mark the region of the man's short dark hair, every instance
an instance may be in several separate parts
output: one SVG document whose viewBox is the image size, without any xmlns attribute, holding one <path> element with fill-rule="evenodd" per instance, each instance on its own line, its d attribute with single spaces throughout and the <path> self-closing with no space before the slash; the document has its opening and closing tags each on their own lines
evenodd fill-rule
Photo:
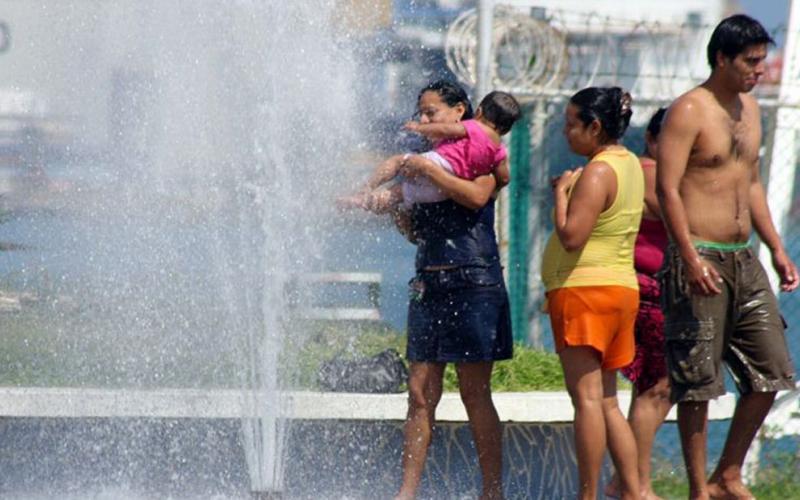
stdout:
<svg viewBox="0 0 800 500">
<path fill-rule="evenodd" d="M 484 118 L 493 124 L 496 128 L 498 134 L 502 135 L 509 132 L 514 123 L 520 118 L 521 114 L 520 106 L 516 99 L 509 93 L 498 91 L 493 91 L 486 95 L 479 106 Z"/>
<path fill-rule="evenodd" d="M 707 47 L 707 57 L 709 65 L 713 70 L 716 66 L 716 56 L 719 51 L 727 58 L 732 59 L 744 51 L 748 46 L 764 44 L 774 44 L 775 42 L 763 26 L 756 20 L 744 14 L 736 14 L 721 21 L 714 30 Z"/>
</svg>

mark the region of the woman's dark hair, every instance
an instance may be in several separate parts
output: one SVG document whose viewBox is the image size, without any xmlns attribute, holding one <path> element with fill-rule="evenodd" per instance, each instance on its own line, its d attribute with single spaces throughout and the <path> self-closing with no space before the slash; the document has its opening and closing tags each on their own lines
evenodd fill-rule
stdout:
<svg viewBox="0 0 800 500">
<path fill-rule="evenodd" d="M 649 121 L 647 126 L 646 131 L 649 132 L 652 138 L 657 138 L 660 132 L 662 125 L 667 109 L 666 107 L 661 107 L 653 114 Z"/>
<path fill-rule="evenodd" d="M 472 105 L 466 92 L 461 86 L 453 82 L 446 80 L 437 80 L 424 87 L 418 94 L 418 101 L 425 92 L 432 91 L 437 93 L 448 106 L 455 106 L 460 103 L 465 106 L 465 112 L 462 119 L 470 119 L 474 116 Z"/>
<path fill-rule="evenodd" d="M 707 46 L 707 60 L 713 70 L 716 66 L 716 56 L 719 51 L 727 58 L 732 59 L 745 50 L 749 45 L 774 44 L 775 42 L 762 25 L 756 20 L 744 14 L 737 14 L 722 20 L 714 30 Z"/>
<path fill-rule="evenodd" d="M 608 140 L 617 140 L 623 136 L 629 124 L 632 113 L 631 107 L 632 101 L 630 94 L 617 87 L 589 87 L 578 92 L 571 97 L 570 102 L 578 108 L 578 116 L 585 126 L 597 119 Z"/>
</svg>

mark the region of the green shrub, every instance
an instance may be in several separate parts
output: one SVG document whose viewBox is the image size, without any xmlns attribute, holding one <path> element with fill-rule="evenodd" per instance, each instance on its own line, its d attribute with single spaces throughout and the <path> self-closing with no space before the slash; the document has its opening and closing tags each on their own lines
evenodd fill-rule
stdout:
<svg viewBox="0 0 800 500">
<path fill-rule="evenodd" d="M 513 358 L 495 363 L 492 375 L 492 389 L 497 392 L 555 391 L 564 389 L 563 372 L 558 358 L 554 353 L 534 349 L 521 345 L 515 345 Z M 458 391 L 457 379 L 454 366 L 450 363 L 445 372 L 445 382 L 444 386 L 446 391 Z"/>
<path fill-rule="evenodd" d="M 297 336 L 301 341 L 287 341 L 282 353 L 280 373 L 284 376 L 282 382 L 285 387 L 300 389 L 318 389 L 317 378 L 318 369 L 323 362 L 338 356 L 349 358 L 374 355 L 392 347 L 402 354 L 405 350 L 405 336 L 385 325 L 368 323 L 321 321 L 308 321 L 310 322 L 295 323 L 295 327 L 303 330 L 305 334 Z"/>
<path fill-rule="evenodd" d="M 756 484 L 749 486 L 751 493 L 760 500 L 784 500 L 800 498 L 800 481 L 792 477 L 783 477 L 782 479 L 770 481 L 759 480 Z M 686 479 L 682 472 L 666 476 L 657 476 L 653 482 L 653 490 L 660 496 L 666 500 L 682 500 L 688 497 L 688 484 Z"/>
<path fill-rule="evenodd" d="M 62 315 L 58 323 L 47 320 L 46 310 L 31 310 L 3 317 L 3 342 L 0 346 L 0 385 L 127 387 L 238 387 L 242 382 L 242 351 L 234 346 L 224 352 L 214 351 L 211 362 L 195 353 L 180 359 L 180 365 L 174 363 L 158 370 L 144 369 L 135 364 L 130 366 L 120 362 L 121 348 L 109 344 L 114 338 L 96 334 L 98 328 L 84 320 L 78 311 L 72 315 Z M 321 363 L 336 356 L 348 357 L 372 356 L 392 347 L 404 357 L 406 342 L 405 334 L 380 323 L 331 321 L 295 321 L 286 327 L 287 335 L 280 358 L 281 386 L 292 389 L 318 389 L 317 374 Z M 492 379 L 492 390 L 506 392 L 563 390 L 563 379 L 560 364 L 555 354 L 516 345 L 513 359 L 495 363 Z M 458 391 L 454 366 L 449 364 L 445 371 L 444 386 L 445 391 Z M 126 342 L 126 347 L 143 351 L 137 353 L 139 360 L 150 346 L 141 347 L 134 342 Z M 155 352 L 153 364 L 159 360 Z"/>
<path fill-rule="evenodd" d="M 338 355 L 351 358 L 361 356 L 371 356 L 391 347 L 404 355 L 406 339 L 405 335 L 384 325 L 335 322 L 314 322 L 303 326 L 310 332 L 305 343 L 285 350 L 283 369 L 286 378 L 284 382 L 290 387 L 301 388 L 317 388 L 316 373 L 321 363 Z M 495 363 L 492 379 L 493 390 L 503 392 L 520 392 L 564 390 L 562 370 L 558 358 L 555 354 L 516 344 L 513 359 Z M 444 391 L 457 391 L 458 387 L 454 364 L 448 364 L 444 378 Z"/>
</svg>

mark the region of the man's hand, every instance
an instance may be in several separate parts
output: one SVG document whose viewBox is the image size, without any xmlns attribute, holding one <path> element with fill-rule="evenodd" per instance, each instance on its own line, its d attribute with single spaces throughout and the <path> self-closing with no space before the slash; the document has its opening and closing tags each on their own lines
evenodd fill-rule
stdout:
<svg viewBox="0 0 800 500">
<path fill-rule="evenodd" d="M 780 279 L 780 289 L 785 292 L 790 292 L 796 289 L 800 283 L 797 269 L 795 265 L 782 248 L 772 253 L 772 263 L 774 268 Z"/>
<path fill-rule="evenodd" d="M 720 285 L 722 279 L 717 271 L 710 263 L 698 256 L 688 260 L 684 259 L 686 278 L 692 293 L 708 296 L 716 295 L 721 293 Z"/>
</svg>

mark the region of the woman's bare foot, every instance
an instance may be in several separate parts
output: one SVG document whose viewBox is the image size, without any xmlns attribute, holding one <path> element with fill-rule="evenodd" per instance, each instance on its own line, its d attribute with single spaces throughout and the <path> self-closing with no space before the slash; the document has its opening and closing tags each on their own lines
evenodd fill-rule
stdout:
<svg viewBox="0 0 800 500">
<path fill-rule="evenodd" d="M 604 490 L 604 495 L 609 498 L 619 499 L 621 494 L 619 480 L 616 474 L 614 474 L 609 482 L 606 486 Z"/>
<path fill-rule="evenodd" d="M 621 498 L 621 491 L 618 477 L 614 474 L 604 490 L 604 495 L 608 498 L 618 499 Z M 642 487 L 641 496 L 641 500 L 664 500 L 656 494 L 652 489 L 650 485 L 646 485 Z"/>
<path fill-rule="evenodd" d="M 641 497 L 642 500 L 664 500 L 659 496 L 651 489 L 650 490 L 644 491 L 642 492 Z"/>
</svg>

